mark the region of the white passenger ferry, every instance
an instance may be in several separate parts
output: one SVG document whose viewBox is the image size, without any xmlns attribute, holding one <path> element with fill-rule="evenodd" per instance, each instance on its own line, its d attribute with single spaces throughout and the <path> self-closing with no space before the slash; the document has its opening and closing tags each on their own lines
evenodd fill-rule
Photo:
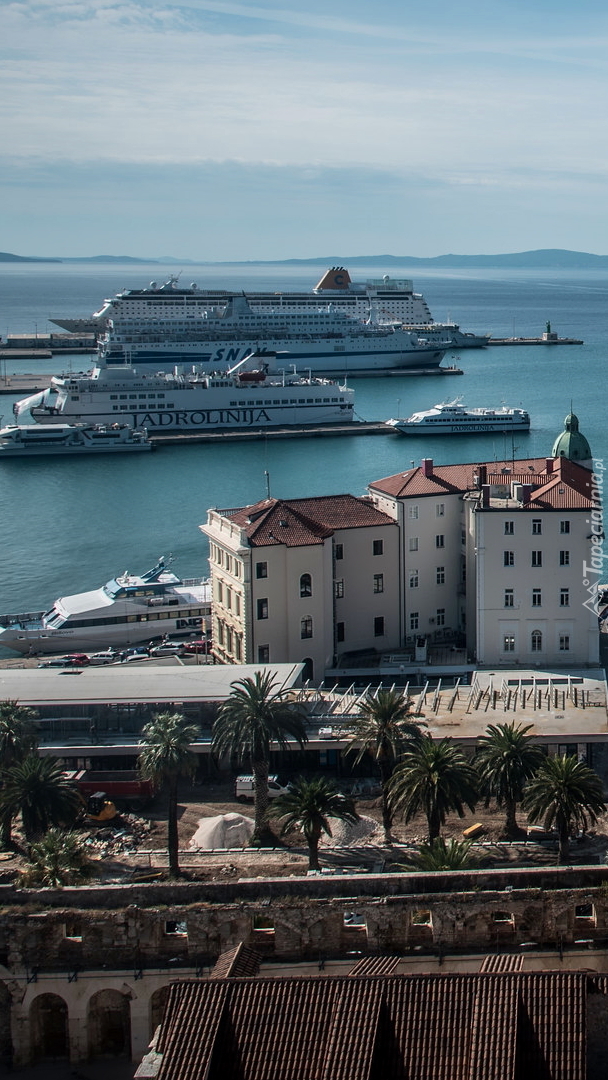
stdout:
<svg viewBox="0 0 608 1080">
<path fill-rule="evenodd" d="M 424 295 L 414 292 L 412 279 L 392 278 L 388 275 L 360 283 L 353 282 L 347 269 L 343 267 L 331 267 L 313 289 L 303 292 L 283 291 L 269 292 L 247 291 L 243 294 L 254 313 L 285 312 L 316 312 L 320 305 L 331 303 L 335 309 L 358 320 L 368 320 L 374 307 L 381 322 L 396 322 L 435 345 L 445 342 L 456 348 L 481 347 L 488 343 L 489 336 L 462 332 L 456 323 L 435 323 Z M 89 319 L 52 319 L 54 323 L 72 332 L 103 332 L 111 320 L 192 320 L 208 309 L 226 307 L 232 295 L 227 289 L 202 289 L 194 282 L 188 287 L 180 284 L 179 277 L 171 276 L 162 285 L 152 281 L 147 289 L 124 290 L 105 300 L 101 308 Z"/>
<path fill-rule="evenodd" d="M 332 304 L 314 310 L 300 311 L 281 310 L 254 312 L 244 296 L 232 297 L 225 307 L 205 309 L 193 317 L 114 317 L 99 341 L 99 362 L 109 366 L 135 366 L 141 370 L 169 370 L 177 364 L 197 364 L 209 372 L 234 365 L 253 352 L 274 354 L 269 363 L 272 369 L 275 353 L 288 353 L 290 362 L 321 375 L 367 374 L 389 369 L 438 367 L 449 343 L 430 344 L 413 333 L 402 329 L 397 323 L 380 323 L 376 315 L 365 322 L 336 309 Z"/>
<path fill-rule="evenodd" d="M 210 582 L 204 578 L 181 579 L 175 575 L 162 557 L 150 571 L 140 576 L 125 572 L 95 590 L 58 598 L 48 611 L 13 615 L 0 615 L 0 645 L 22 653 L 84 652 L 135 645 L 166 635 L 173 637 L 200 633 L 204 627 L 203 620 L 210 616 L 211 600 Z"/>
<path fill-rule="evenodd" d="M 264 368 L 240 370 L 249 361 L 249 357 L 234 369 L 221 374 L 169 374 L 141 375 L 132 367 L 119 368 L 95 367 L 91 373 L 53 377 L 48 389 L 17 402 L 13 407 L 17 419 L 24 417 L 48 425 L 68 422 L 106 424 L 119 420 L 138 428 L 144 426 L 151 433 L 171 431 L 256 430 L 279 426 L 306 426 L 352 422 L 354 413 L 354 390 L 333 381 L 287 371 L 271 376 Z"/>
<path fill-rule="evenodd" d="M 409 418 L 388 420 L 386 424 L 400 434 L 470 434 L 474 433 L 509 432 L 517 430 L 528 430 L 530 426 L 530 415 L 523 409 L 502 406 L 496 409 L 486 408 L 466 408 L 458 398 L 453 401 L 439 404 L 428 410 L 413 413 Z"/>
<path fill-rule="evenodd" d="M 0 460 L 9 457 L 69 455 L 151 451 L 152 447 L 146 429 L 132 429 L 129 425 L 116 423 L 102 424 L 37 424 L 9 425 L 0 430 Z"/>
</svg>

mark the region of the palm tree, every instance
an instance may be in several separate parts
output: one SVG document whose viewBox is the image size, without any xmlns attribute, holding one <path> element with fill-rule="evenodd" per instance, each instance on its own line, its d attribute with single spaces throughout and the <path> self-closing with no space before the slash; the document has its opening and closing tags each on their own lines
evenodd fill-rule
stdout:
<svg viewBox="0 0 608 1080">
<path fill-rule="evenodd" d="M 438 837 L 431 842 L 422 844 L 416 853 L 407 858 L 404 865 L 406 869 L 417 869 L 423 871 L 448 871 L 469 869 L 474 864 L 474 860 L 470 853 L 471 841 L 459 841 L 452 838 L 447 841 L 442 837 Z"/>
<path fill-rule="evenodd" d="M 3 773 L 4 785 L 0 795 L 0 814 L 7 814 L 12 821 L 20 812 L 26 840 L 31 841 L 44 834 L 51 826 L 72 824 L 81 806 L 79 794 L 62 772 L 59 762 L 49 757 L 40 757 L 35 753 L 31 753 L 21 761 L 12 766 Z"/>
<path fill-rule="evenodd" d="M 382 818 L 386 844 L 391 844 L 391 828 L 394 814 L 389 798 L 389 784 L 396 762 L 406 747 L 418 742 L 421 737 L 421 727 L 426 725 L 423 721 L 417 722 L 409 718 L 411 703 L 400 690 L 392 689 L 381 689 L 369 695 L 359 704 L 359 714 L 352 725 L 353 734 L 345 754 L 356 752 L 355 764 L 359 763 L 369 753 L 379 766 L 382 788 Z"/>
<path fill-rule="evenodd" d="M 549 829 L 555 824 L 559 839 L 558 865 L 567 863 L 569 855 L 569 836 L 573 827 L 586 829 L 589 823 L 595 824 L 600 814 L 607 810 L 601 781 L 595 772 L 573 756 L 558 756 L 545 759 L 535 776 L 529 783 L 524 794 L 523 805 L 528 812 L 528 820 L 533 824 L 542 819 L 545 828 Z"/>
<path fill-rule="evenodd" d="M 170 878 L 179 877 L 179 844 L 177 811 L 178 801 L 178 784 L 180 777 L 192 776 L 196 769 L 197 759 L 190 746 L 199 736 L 199 730 L 196 725 L 188 722 L 184 716 L 178 713 L 165 712 L 156 714 L 142 729 L 138 765 L 142 777 L 154 781 L 159 787 L 166 784 L 168 788 L 168 849 Z"/>
<path fill-rule="evenodd" d="M 330 818 L 354 824 L 359 818 L 352 800 L 340 792 L 331 781 L 322 777 L 310 780 L 300 777 L 293 784 L 289 792 L 278 797 L 274 802 L 271 810 L 272 816 L 282 819 L 281 836 L 296 827 L 303 833 L 308 845 L 310 870 L 319 870 L 318 846 L 323 831 L 331 837 Z"/>
<path fill-rule="evenodd" d="M 254 828 L 251 843 L 261 843 L 266 832 L 269 806 L 268 781 L 270 750 L 273 742 L 283 750 L 289 748 L 289 739 L 294 740 L 302 749 L 307 740 L 303 707 L 287 700 L 287 691 L 276 690 L 276 682 L 271 673 L 256 671 L 253 678 L 248 677 L 232 682 L 232 694 L 220 707 L 213 729 L 212 748 L 219 756 L 228 755 L 249 761 L 254 780 Z"/>
<path fill-rule="evenodd" d="M 488 726 L 486 734 L 480 737 L 475 762 L 479 772 L 483 788 L 488 798 L 494 797 L 498 806 L 505 806 L 505 833 L 510 840 L 516 838 L 519 832 L 516 819 L 516 807 L 523 797 L 525 783 L 534 775 L 544 760 L 543 752 L 527 733 L 532 728 L 532 724 L 524 726 L 513 722 Z"/>
<path fill-rule="evenodd" d="M 52 827 L 41 839 L 31 845 L 28 858 L 29 866 L 22 879 L 24 885 L 30 886 L 60 887 L 87 882 L 92 873 L 92 865 L 85 852 L 81 837 L 75 832 Z"/>
<path fill-rule="evenodd" d="M 474 810 L 478 795 L 477 789 L 478 779 L 476 772 L 449 737 L 435 743 L 430 735 L 423 735 L 418 746 L 405 754 L 402 761 L 395 770 L 390 783 L 390 799 L 394 812 L 402 812 L 406 824 L 420 811 L 427 816 L 429 843 L 439 836 L 441 826 L 450 812 L 456 811 L 460 817 L 464 817 L 464 807 Z"/>
<path fill-rule="evenodd" d="M 2 774 L 12 765 L 23 760 L 27 755 L 37 747 L 37 734 L 34 723 L 37 714 L 31 709 L 20 706 L 17 701 L 8 700 L 0 702 L 0 786 L 2 782 Z M 0 824 L 0 845 L 5 849 L 11 845 L 11 827 L 12 823 L 10 815 L 4 815 Z"/>
</svg>

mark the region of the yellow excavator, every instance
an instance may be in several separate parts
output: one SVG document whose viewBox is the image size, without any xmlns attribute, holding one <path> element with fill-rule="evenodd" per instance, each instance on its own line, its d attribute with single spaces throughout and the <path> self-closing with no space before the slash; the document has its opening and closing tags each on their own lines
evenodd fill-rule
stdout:
<svg viewBox="0 0 608 1080">
<path fill-rule="evenodd" d="M 87 818 L 101 823 L 113 820 L 117 815 L 117 810 L 115 804 L 108 799 L 105 792 L 100 791 L 87 796 L 81 794 L 81 797 Z"/>
</svg>

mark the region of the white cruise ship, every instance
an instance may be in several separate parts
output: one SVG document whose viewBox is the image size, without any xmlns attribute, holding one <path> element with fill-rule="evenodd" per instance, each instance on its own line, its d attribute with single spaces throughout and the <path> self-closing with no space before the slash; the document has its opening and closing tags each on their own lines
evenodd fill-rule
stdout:
<svg viewBox="0 0 608 1080">
<path fill-rule="evenodd" d="M 379 279 L 369 279 L 363 283 L 353 282 L 347 269 L 334 266 L 325 273 L 314 289 L 304 292 L 266 292 L 248 291 L 244 293 L 252 311 L 258 313 L 281 311 L 304 312 L 317 311 L 320 303 L 331 303 L 335 309 L 360 320 L 367 320 L 373 307 L 377 310 L 380 321 L 398 323 L 435 344 L 448 341 L 451 347 L 463 348 L 480 347 L 487 344 L 489 336 L 462 332 L 456 323 L 435 323 L 424 296 L 414 291 L 412 280 L 385 275 Z M 180 285 L 179 277 L 171 276 L 162 285 L 152 281 L 148 288 L 137 290 L 122 290 L 113 297 L 106 299 L 100 309 L 89 319 L 52 319 L 54 323 L 72 332 L 102 332 L 110 320 L 129 319 L 192 319 L 210 307 L 226 307 L 233 295 L 225 289 L 202 289 L 194 282 L 188 287 Z"/>
<path fill-rule="evenodd" d="M 113 318 L 99 342 L 100 364 L 108 366 L 133 366 L 141 370 L 167 370 L 183 364 L 196 364 L 209 371 L 233 366 L 252 353 L 284 353 L 290 363 L 322 375 L 371 374 L 386 370 L 438 367 L 448 345 L 447 341 L 433 346 L 394 323 L 389 324 L 370 319 L 364 322 L 328 305 L 314 310 L 253 312 L 245 296 L 232 297 L 225 307 L 205 309 L 191 317 L 122 316 Z M 284 365 L 284 358 L 273 357 L 270 363 Z"/>
<path fill-rule="evenodd" d="M 466 408 L 458 398 L 453 401 L 439 404 L 428 410 L 413 413 L 409 418 L 389 420 L 385 423 L 399 433 L 412 435 L 421 434 L 464 434 L 519 431 L 530 429 L 530 415 L 523 409 L 502 406 L 496 409 L 486 408 Z"/>
<path fill-rule="evenodd" d="M 17 419 L 24 417 L 46 425 L 64 423 L 107 424 L 120 421 L 136 428 L 144 427 L 151 433 L 249 429 L 259 430 L 280 425 L 301 426 L 352 422 L 354 406 L 354 391 L 333 381 L 287 371 L 272 376 L 264 370 L 234 370 L 218 374 L 140 374 L 132 367 L 112 368 L 100 366 L 90 373 L 53 377 L 48 389 L 17 402 L 13 407 Z"/>
<path fill-rule="evenodd" d="M 173 573 L 161 558 L 153 569 L 140 576 L 125 572 L 95 590 L 58 598 L 48 611 L 13 615 L 0 615 L 0 645 L 22 653 L 83 652 L 138 644 L 166 635 L 173 637 L 199 633 L 204 629 L 203 620 L 210 616 L 211 592 L 209 580 L 201 578 L 182 580 Z"/>
</svg>

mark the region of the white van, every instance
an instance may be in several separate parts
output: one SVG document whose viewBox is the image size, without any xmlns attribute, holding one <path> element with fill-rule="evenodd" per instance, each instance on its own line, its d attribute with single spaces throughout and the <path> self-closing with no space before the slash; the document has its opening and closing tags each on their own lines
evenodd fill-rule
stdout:
<svg viewBox="0 0 608 1080">
<path fill-rule="evenodd" d="M 239 801 L 246 801 L 254 799 L 255 782 L 253 775 L 243 775 L 237 777 L 235 781 L 235 798 Z M 269 798 L 272 799 L 287 793 L 289 789 L 281 784 L 276 775 L 270 775 L 268 779 L 268 790 Z"/>
</svg>

